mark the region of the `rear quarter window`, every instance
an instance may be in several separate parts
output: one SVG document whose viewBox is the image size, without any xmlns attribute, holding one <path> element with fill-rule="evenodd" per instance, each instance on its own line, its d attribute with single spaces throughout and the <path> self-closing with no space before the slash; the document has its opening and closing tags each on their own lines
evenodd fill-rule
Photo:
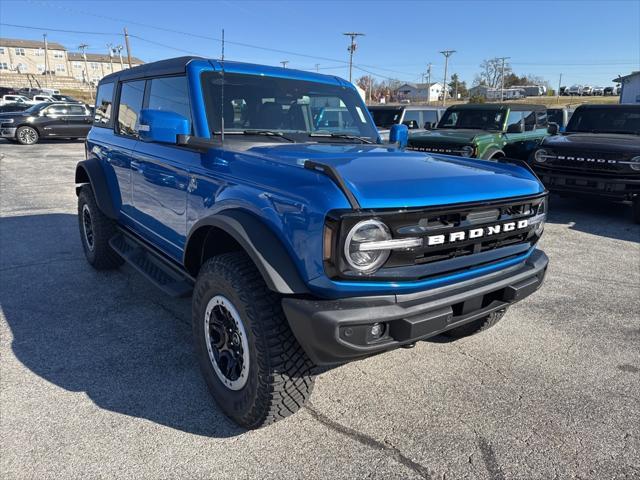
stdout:
<svg viewBox="0 0 640 480">
<path fill-rule="evenodd" d="M 104 83 L 99 86 L 96 97 L 95 112 L 93 126 L 112 128 L 112 109 L 113 105 L 114 83 Z"/>
</svg>

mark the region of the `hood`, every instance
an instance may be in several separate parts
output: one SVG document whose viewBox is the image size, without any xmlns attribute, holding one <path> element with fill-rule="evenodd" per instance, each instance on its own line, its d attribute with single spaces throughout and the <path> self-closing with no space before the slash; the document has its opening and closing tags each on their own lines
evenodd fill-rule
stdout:
<svg viewBox="0 0 640 480">
<path fill-rule="evenodd" d="M 369 209 L 422 207 L 483 201 L 537 194 L 545 191 L 541 183 L 526 169 L 520 166 L 460 157 L 401 151 L 393 147 L 380 145 L 331 144 L 294 144 L 267 146 L 263 144 L 245 152 L 273 161 L 302 166 L 307 159 L 332 166 L 336 169 L 363 208 Z"/>
<path fill-rule="evenodd" d="M 487 131 L 476 129 L 435 129 L 437 130 L 426 131 L 410 136 L 410 143 L 420 145 L 457 144 L 469 144 L 473 142 L 477 136 L 487 134 Z"/>
<path fill-rule="evenodd" d="M 558 135 L 545 138 L 542 145 L 555 150 L 586 150 L 590 153 L 598 151 L 616 153 L 636 153 L 640 154 L 640 136 L 631 134 L 580 133 L 575 133 L 564 135 Z"/>
</svg>

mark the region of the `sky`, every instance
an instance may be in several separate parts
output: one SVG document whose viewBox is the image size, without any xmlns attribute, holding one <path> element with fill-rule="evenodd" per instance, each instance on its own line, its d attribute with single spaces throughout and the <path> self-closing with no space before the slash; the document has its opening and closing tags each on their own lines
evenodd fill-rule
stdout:
<svg viewBox="0 0 640 480">
<path fill-rule="evenodd" d="M 128 27 L 132 55 L 148 62 L 188 54 L 219 58 L 221 53 L 221 31 L 225 31 L 225 59 L 273 65 L 288 61 L 288 68 L 312 70 L 348 78 L 348 38 L 341 34 L 351 31 L 362 32 L 354 58 L 353 79 L 371 73 L 379 79 L 392 78 L 409 82 L 421 81 L 428 62 L 432 63 L 432 81 L 442 81 L 444 65 L 442 50 L 457 50 L 449 59 L 449 75 L 456 73 L 471 86 L 483 59 L 509 57 L 514 73 L 540 76 L 556 87 L 562 74 L 562 85 L 583 84 L 608 86 L 614 77 L 640 69 L 640 0 L 513 1 L 395 1 L 391 0 L 259 1 L 224 0 L 190 1 L 166 0 L 128 1 L 0 0 L 0 37 L 40 40 L 46 31 L 49 41 L 61 43 L 73 51 L 82 43 L 88 44 L 88 53 L 107 53 L 106 43 L 124 44 L 122 29 Z"/>
</svg>

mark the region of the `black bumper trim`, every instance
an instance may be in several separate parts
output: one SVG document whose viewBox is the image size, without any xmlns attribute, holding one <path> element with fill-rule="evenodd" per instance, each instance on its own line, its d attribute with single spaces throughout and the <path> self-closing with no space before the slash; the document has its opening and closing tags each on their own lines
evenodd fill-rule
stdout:
<svg viewBox="0 0 640 480">
<path fill-rule="evenodd" d="M 549 191 L 554 192 L 569 192 L 617 198 L 629 198 L 640 193 L 640 177 L 632 178 L 621 176 L 577 175 L 569 173 L 555 171 L 551 169 L 539 167 L 535 169 L 542 182 Z"/>
<path fill-rule="evenodd" d="M 549 260 L 542 251 L 536 249 L 524 263 L 481 277 L 438 288 L 412 294 L 349 298 L 336 300 L 309 299 L 286 297 L 282 300 L 283 309 L 296 338 L 311 359 L 318 365 L 332 365 L 359 359 L 433 336 L 505 308 L 535 292 L 542 283 Z M 370 327 L 375 323 L 384 323 L 384 334 L 377 338 L 371 338 Z"/>
</svg>

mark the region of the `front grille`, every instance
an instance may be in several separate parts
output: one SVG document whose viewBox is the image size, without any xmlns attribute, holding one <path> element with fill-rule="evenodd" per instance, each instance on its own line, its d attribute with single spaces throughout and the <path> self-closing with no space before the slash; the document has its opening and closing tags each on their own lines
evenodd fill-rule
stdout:
<svg viewBox="0 0 640 480">
<path fill-rule="evenodd" d="M 554 151 L 541 166 L 556 167 L 572 171 L 580 170 L 586 173 L 591 172 L 625 172 L 629 170 L 628 165 L 618 162 L 630 160 L 621 154 L 613 152 L 588 152 L 582 151 L 562 150 L 560 151 Z"/>
<path fill-rule="evenodd" d="M 460 155 L 462 146 L 457 144 L 447 145 L 439 144 L 441 145 L 428 145 L 424 146 L 419 144 L 413 143 L 410 142 L 407 148 L 408 150 L 424 152 L 429 153 L 436 153 L 454 155 Z"/>
<path fill-rule="evenodd" d="M 545 194 L 525 198 L 456 206 L 410 210 L 399 212 L 377 212 L 373 216 L 384 222 L 390 229 L 394 239 L 421 237 L 424 241 L 421 247 L 403 250 L 393 250 L 386 264 L 369 278 L 420 279 L 444 273 L 449 273 L 479 266 L 487 262 L 493 262 L 525 252 L 538 242 L 537 222 L 545 212 Z M 355 213 L 343 216 L 342 235 L 349 231 L 363 216 Z M 357 274 L 346 271 L 342 276 L 363 278 Z M 461 231 L 466 235 L 461 238 Z M 338 268 L 344 273 L 345 268 Z M 509 230 L 505 226 L 514 227 Z"/>
</svg>

